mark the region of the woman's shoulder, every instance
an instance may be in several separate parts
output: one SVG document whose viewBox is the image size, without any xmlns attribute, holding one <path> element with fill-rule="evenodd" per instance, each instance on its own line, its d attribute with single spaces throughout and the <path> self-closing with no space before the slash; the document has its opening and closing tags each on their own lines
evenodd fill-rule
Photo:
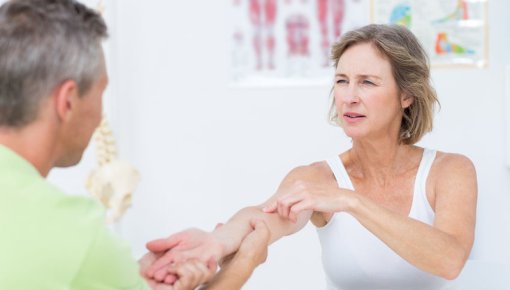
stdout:
<svg viewBox="0 0 510 290">
<path fill-rule="evenodd" d="M 438 166 L 442 168 L 461 167 L 474 167 L 474 165 L 472 161 L 466 156 L 462 154 L 456 153 L 452 153 L 440 151 L 436 151 L 436 157 L 435 162 Z"/>
<path fill-rule="evenodd" d="M 476 172 L 475 167 L 472 161 L 466 156 L 461 154 L 437 151 L 435 160 L 434 161 L 432 169 L 436 176 L 444 178 L 450 178 L 456 176 L 460 176 L 471 177 L 476 176 Z"/>
<path fill-rule="evenodd" d="M 329 166 L 326 161 L 322 160 L 324 161 L 319 161 L 311 163 L 312 164 L 298 166 L 292 169 L 287 176 L 288 178 L 295 179 L 303 180 L 316 179 L 327 179 L 333 176 Z"/>
</svg>

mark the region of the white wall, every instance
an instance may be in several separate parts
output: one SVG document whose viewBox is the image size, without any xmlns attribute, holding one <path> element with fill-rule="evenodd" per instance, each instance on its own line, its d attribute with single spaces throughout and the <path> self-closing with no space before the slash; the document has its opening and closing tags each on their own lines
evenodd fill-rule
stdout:
<svg viewBox="0 0 510 290">
<path fill-rule="evenodd" d="M 224 221 L 241 207 L 261 202 L 273 193 L 280 181 L 291 168 L 325 158 L 346 150 L 350 143 L 340 130 L 326 123 L 329 87 L 234 89 L 228 87 L 228 46 L 225 33 L 228 23 L 226 15 L 227 1 L 189 1 L 124 0 L 116 2 L 115 21 L 115 52 L 110 57 L 114 59 L 115 91 L 113 111 L 115 115 L 114 129 L 120 142 L 121 157 L 135 163 L 142 175 L 142 182 L 134 197 L 134 204 L 121 224 L 121 234 L 131 242 L 136 257 L 144 253 L 144 242 L 193 226 L 210 229 L 218 222 Z M 510 1 L 489 1 L 490 17 L 490 66 L 486 69 L 438 69 L 433 71 L 433 77 L 443 108 L 436 117 L 435 130 L 420 143 L 444 151 L 464 153 L 473 160 L 478 171 L 479 191 L 478 224 L 473 257 L 487 261 L 510 263 L 510 178 L 510 169 L 505 166 L 504 67 L 510 63 L 510 19 L 506 16 L 510 9 Z M 271 247 L 268 261 L 257 271 L 244 289 L 324 289 L 324 280 L 320 259 L 320 248 L 313 228 L 308 225 L 303 232 L 283 240 Z M 82 185 L 84 169 L 74 169 L 76 173 L 61 177 L 62 172 L 52 173 L 52 178 L 71 190 Z M 91 165 L 89 154 L 85 164 Z"/>
</svg>

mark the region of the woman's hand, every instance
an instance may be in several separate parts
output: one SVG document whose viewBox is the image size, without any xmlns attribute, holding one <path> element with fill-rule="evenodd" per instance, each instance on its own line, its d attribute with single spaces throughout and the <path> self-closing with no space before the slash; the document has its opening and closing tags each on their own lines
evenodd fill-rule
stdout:
<svg viewBox="0 0 510 290">
<path fill-rule="evenodd" d="M 166 252 L 159 257 L 147 270 L 145 274 L 156 281 L 173 283 L 174 279 L 168 272 L 169 267 L 173 264 L 178 264 L 190 260 L 197 260 L 207 264 L 213 263 L 215 266 L 217 261 L 223 257 L 223 245 L 215 237 L 212 233 L 207 232 L 197 229 L 190 229 L 174 234 L 165 239 L 161 239 L 149 242 L 147 245 L 148 250 L 154 253 L 161 253 Z"/>
<path fill-rule="evenodd" d="M 344 211 L 348 211 L 356 200 L 354 191 L 339 188 L 335 183 L 327 182 L 313 182 L 300 180 L 296 180 L 285 189 L 286 193 L 282 194 L 275 200 L 263 209 L 265 213 L 277 213 L 282 217 L 290 220 L 296 223 L 296 218 L 299 213 L 306 210 L 312 210 L 318 212 L 325 212 L 330 213 Z"/>
</svg>

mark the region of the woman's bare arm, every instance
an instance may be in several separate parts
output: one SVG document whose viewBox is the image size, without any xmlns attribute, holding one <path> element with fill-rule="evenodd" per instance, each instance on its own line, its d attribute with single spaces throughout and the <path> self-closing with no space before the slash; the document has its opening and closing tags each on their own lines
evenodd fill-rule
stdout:
<svg viewBox="0 0 510 290">
<path fill-rule="evenodd" d="M 221 227 L 216 229 L 212 232 L 207 232 L 196 229 L 191 229 L 178 233 L 174 234 L 167 238 L 153 241 L 147 244 L 148 249 L 153 252 L 160 252 L 167 251 L 159 260 L 154 263 L 147 272 L 148 277 L 152 277 L 158 281 L 163 281 L 167 274 L 165 267 L 172 263 L 177 263 L 185 261 L 189 259 L 197 259 L 204 262 L 214 259 L 218 261 L 226 256 L 235 252 L 239 247 L 242 241 L 251 230 L 250 221 L 254 219 L 263 220 L 268 227 L 270 232 L 270 243 L 275 241 L 286 235 L 289 235 L 298 231 L 304 227 L 312 214 L 311 210 L 299 212 L 294 223 L 278 215 L 265 213 L 262 209 L 276 200 L 282 195 L 287 194 L 296 182 L 304 180 L 308 180 L 312 181 L 317 179 L 317 172 L 313 167 L 307 166 L 302 166 L 294 169 L 284 178 L 277 191 L 270 199 L 261 205 L 248 207 L 242 209 L 233 216 Z"/>
</svg>

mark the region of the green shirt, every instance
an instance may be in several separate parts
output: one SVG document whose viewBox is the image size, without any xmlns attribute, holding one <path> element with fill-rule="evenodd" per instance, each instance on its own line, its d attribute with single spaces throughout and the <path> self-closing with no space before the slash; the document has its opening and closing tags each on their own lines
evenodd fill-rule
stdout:
<svg viewBox="0 0 510 290">
<path fill-rule="evenodd" d="M 0 289 L 11 290 L 72 290 L 149 289 L 139 274 L 138 265 L 131 255 L 130 248 L 115 237 L 104 225 L 104 212 L 99 203 L 90 198 L 79 196 L 68 196 L 45 180 L 31 164 L 3 145 L 0 145 Z"/>
</svg>

